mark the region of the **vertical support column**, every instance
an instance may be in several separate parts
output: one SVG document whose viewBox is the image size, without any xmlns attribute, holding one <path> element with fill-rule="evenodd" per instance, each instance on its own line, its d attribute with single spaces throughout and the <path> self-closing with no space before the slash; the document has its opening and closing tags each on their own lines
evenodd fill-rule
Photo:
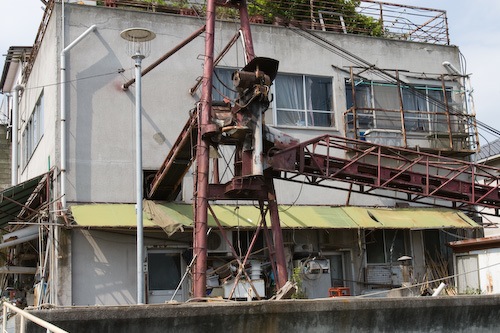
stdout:
<svg viewBox="0 0 500 333">
<path fill-rule="evenodd" d="M 447 122 L 449 137 L 449 146 L 450 150 L 454 150 L 453 143 L 453 137 L 452 135 L 453 131 L 452 127 L 450 114 L 449 110 L 449 106 L 448 97 L 446 93 L 446 85 L 444 80 L 444 76 L 441 76 L 442 87 L 443 95 L 443 100 L 445 105 L 445 109 Z"/>
<path fill-rule="evenodd" d="M 136 209 L 137 239 L 137 265 L 136 269 L 137 279 L 137 304 L 145 304 L 145 292 L 144 263 L 143 228 L 143 182 L 142 159 L 142 115 L 141 111 L 142 105 L 142 93 L 141 66 L 144 55 L 138 53 L 132 57 L 135 61 L 135 67 L 136 89 L 135 91 L 136 97 L 135 105 L 136 143 Z"/>
<path fill-rule="evenodd" d="M 400 110 L 400 115 L 401 127 L 403 139 L 404 147 L 407 148 L 407 138 L 406 131 L 405 118 L 403 100 L 402 94 L 401 83 L 399 76 L 399 71 L 396 71 L 397 86 L 398 90 L 398 94 Z"/>
<path fill-rule="evenodd" d="M 199 120 L 197 158 L 195 205 L 194 234 L 193 256 L 197 258 L 194 268 L 193 279 L 193 294 L 194 298 L 200 298 L 206 295 L 207 244 L 207 227 L 208 191 L 209 169 L 209 144 L 203 137 L 210 122 L 213 66 L 214 54 L 215 9 L 215 0 L 209 0 L 207 4 L 206 21 L 205 48 L 204 70 L 202 84 L 201 107 L 199 111 Z"/>
<path fill-rule="evenodd" d="M 271 227 L 273 234 L 273 238 L 275 251 L 276 267 L 277 268 L 276 285 L 277 289 L 281 289 L 288 280 L 288 276 L 285 257 L 283 237 L 279 218 L 278 207 L 276 199 L 276 195 L 272 179 L 267 179 L 268 193 L 268 206 L 270 214 L 271 220 Z"/>
<path fill-rule="evenodd" d="M 353 118 L 353 123 L 354 139 L 361 139 L 358 135 L 357 118 L 357 113 L 356 92 L 356 87 L 354 79 L 353 67 L 351 65 L 350 70 L 350 78 L 351 82 L 352 98 L 353 104 L 352 108 Z M 346 121 L 345 136 L 348 137 L 348 130 L 349 128 L 348 121 Z M 373 110 L 372 112 L 372 118 L 373 116 Z"/>
<path fill-rule="evenodd" d="M 255 56 L 255 54 L 253 46 L 253 42 L 251 33 L 250 24 L 247 7 L 247 0 L 242 0 L 239 7 L 240 19 L 240 25 L 243 36 L 246 52 L 245 57 L 246 55 L 246 63 L 250 62 Z"/>
</svg>

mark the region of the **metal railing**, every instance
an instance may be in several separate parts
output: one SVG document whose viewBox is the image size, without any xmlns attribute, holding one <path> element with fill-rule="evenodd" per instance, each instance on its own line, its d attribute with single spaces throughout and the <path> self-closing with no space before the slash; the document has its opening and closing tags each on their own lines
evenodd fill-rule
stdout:
<svg viewBox="0 0 500 333">
<path fill-rule="evenodd" d="M 20 316 L 20 328 L 15 332 L 25 333 L 26 329 L 26 321 L 28 320 L 42 327 L 47 329 L 47 333 L 68 333 L 68 332 L 27 312 L 9 303 L 4 301 L 2 304 L 3 315 L 2 320 L 2 333 L 7 333 L 8 310 L 14 312 Z"/>
</svg>

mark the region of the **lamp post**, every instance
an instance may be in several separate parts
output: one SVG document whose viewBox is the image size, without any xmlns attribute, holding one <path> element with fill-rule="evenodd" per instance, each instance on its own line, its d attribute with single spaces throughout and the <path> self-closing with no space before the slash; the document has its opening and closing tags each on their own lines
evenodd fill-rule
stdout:
<svg viewBox="0 0 500 333">
<path fill-rule="evenodd" d="M 144 304 L 145 300 L 145 295 L 144 291 L 145 287 L 144 275 L 143 230 L 143 184 L 142 161 L 142 116 L 141 111 L 142 105 L 141 69 L 142 59 L 149 55 L 150 51 L 150 41 L 156 37 L 155 33 L 147 29 L 141 28 L 130 28 L 121 32 L 120 36 L 124 39 L 128 41 L 128 52 L 135 61 L 135 77 L 136 81 L 135 98 L 135 123 L 136 127 L 135 131 L 136 137 L 136 205 L 137 231 L 137 304 Z"/>
</svg>

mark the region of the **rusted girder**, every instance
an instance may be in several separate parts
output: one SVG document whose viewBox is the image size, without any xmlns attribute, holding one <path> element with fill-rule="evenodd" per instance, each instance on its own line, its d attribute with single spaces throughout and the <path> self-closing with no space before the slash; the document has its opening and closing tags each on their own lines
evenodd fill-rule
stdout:
<svg viewBox="0 0 500 333">
<path fill-rule="evenodd" d="M 194 159 L 196 152 L 194 147 L 197 140 L 197 128 L 198 112 L 193 112 L 181 132 L 166 158 L 155 175 L 147 192 L 148 198 L 160 200 L 174 200 L 180 190 L 180 185 L 184 176 L 189 169 Z"/>
<path fill-rule="evenodd" d="M 408 193 L 408 201 L 421 202 L 428 197 L 453 202 L 454 207 L 467 206 L 479 206 L 496 209 L 500 207 L 499 175 L 500 169 L 487 166 L 402 148 L 384 146 L 362 141 L 341 137 L 325 135 L 302 143 L 293 147 L 274 153 L 269 162 L 273 169 L 282 173 L 278 178 L 294 181 L 300 176 L 306 176 L 304 181 L 310 184 L 328 187 L 324 182 L 329 180 L 345 182 L 361 185 L 359 192 L 367 194 L 376 189 Z"/>
</svg>

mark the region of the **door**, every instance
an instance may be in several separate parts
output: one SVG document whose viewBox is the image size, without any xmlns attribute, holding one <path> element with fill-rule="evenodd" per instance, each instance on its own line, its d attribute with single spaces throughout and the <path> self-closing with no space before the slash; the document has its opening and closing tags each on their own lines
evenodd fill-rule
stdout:
<svg viewBox="0 0 500 333">
<path fill-rule="evenodd" d="M 185 269 L 180 252 L 164 249 L 149 249 L 147 254 L 148 274 L 147 284 L 148 296 L 147 302 L 150 304 L 157 303 L 163 303 L 170 300 L 185 301 L 185 282 L 179 286 L 180 282 Z"/>
<path fill-rule="evenodd" d="M 480 292 L 479 274 L 478 263 L 478 255 L 461 255 L 456 257 L 456 273 L 458 274 L 457 279 L 457 288 L 459 294 L 475 294 Z"/>
<path fill-rule="evenodd" d="M 344 270 L 343 257 L 341 253 L 337 253 L 339 254 L 334 254 L 327 256 L 330 262 L 331 287 L 344 287 L 344 279 L 345 281 Z"/>
</svg>

